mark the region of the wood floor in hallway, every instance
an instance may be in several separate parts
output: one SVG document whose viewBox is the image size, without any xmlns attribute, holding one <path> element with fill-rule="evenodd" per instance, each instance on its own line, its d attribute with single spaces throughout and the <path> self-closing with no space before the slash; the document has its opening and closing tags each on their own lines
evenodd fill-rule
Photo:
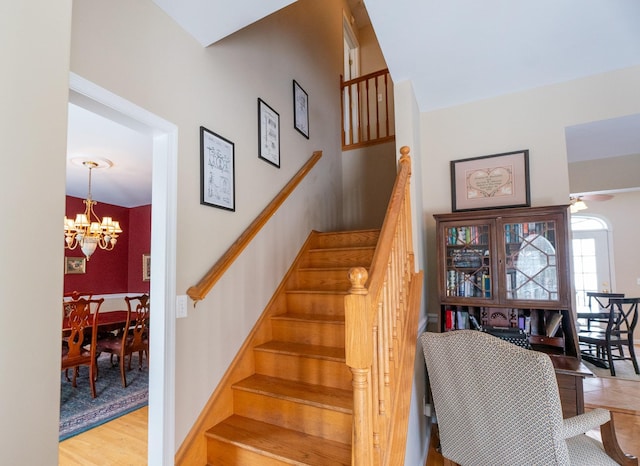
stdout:
<svg viewBox="0 0 640 466">
<path fill-rule="evenodd" d="M 132 466 L 143 466 L 147 464 L 147 458 L 148 406 L 139 409 L 100 426 L 63 441 L 59 445 L 59 466 L 104 466 L 109 465 Z"/>
</svg>

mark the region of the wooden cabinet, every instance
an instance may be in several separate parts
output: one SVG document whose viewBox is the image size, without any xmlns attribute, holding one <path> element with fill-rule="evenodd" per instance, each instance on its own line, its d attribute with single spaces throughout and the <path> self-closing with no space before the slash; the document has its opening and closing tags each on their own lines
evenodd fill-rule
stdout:
<svg viewBox="0 0 640 466">
<path fill-rule="evenodd" d="M 571 286 L 571 262 L 568 219 L 568 206 L 545 206 L 547 207 L 496 209 L 435 215 L 437 232 L 438 284 L 442 330 L 480 326 L 517 327 L 524 329 L 535 349 L 575 356 L 579 355 L 577 343 Z"/>
</svg>

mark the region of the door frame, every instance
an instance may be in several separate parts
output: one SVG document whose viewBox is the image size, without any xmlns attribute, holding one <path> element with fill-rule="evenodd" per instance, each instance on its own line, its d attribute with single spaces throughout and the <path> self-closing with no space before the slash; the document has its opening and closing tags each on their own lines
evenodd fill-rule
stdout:
<svg viewBox="0 0 640 466">
<path fill-rule="evenodd" d="M 148 464 L 159 465 L 174 465 L 175 452 L 175 332 L 176 280 L 177 172 L 178 130 L 177 126 L 74 73 L 70 73 L 69 86 L 69 101 L 133 129 L 150 134 L 153 139 L 152 182 L 151 253 L 153 257 L 151 264 L 150 299 L 155 317 L 150 333 L 150 354 L 154 355 L 149 362 Z"/>
</svg>

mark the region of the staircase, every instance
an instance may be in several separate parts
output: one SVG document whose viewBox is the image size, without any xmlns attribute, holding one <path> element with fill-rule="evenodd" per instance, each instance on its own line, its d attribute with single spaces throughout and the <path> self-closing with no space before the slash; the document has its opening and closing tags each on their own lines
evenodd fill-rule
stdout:
<svg viewBox="0 0 640 466">
<path fill-rule="evenodd" d="M 312 232 L 288 274 L 270 304 L 271 312 L 267 309 L 267 317 L 259 322 L 261 329 L 254 329 L 254 334 L 271 336 L 246 349 L 243 358 L 253 358 L 254 373 L 230 385 L 233 413 L 206 431 L 207 464 L 212 465 L 352 465 L 352 410 L 353 404 L 352 375 L 345 361 L 345 324 L 344 299 L 351 286 L 348 276 L 351 267 L 370 267 L 379 235 L 379 230 L 362 231 L 330 233 Z"/>
</svg>

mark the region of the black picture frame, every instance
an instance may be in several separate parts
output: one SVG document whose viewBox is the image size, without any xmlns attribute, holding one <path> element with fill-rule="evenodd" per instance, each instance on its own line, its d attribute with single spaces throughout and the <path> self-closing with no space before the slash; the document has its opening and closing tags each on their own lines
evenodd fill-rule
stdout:
<svg viewBox="0 0 640 466">
<path fill-rule="evenodd" d="M 306 138 L 309 139 L 309 108 L 308 95 L 296 80 L 293 80 L 293 101 L 294 123 L 294 128 Z"/>
<path fill-rule="evenodd" d="M 488 209 L 493 208 L 530 207 L 529 164 L 529 150 L 524 150 L 515 151 L 472 158 L 450 161 L 451 175 L 452 212 Z"/>
<path fill-rule="evenodd" d="M 235 146 L 233 142 L 201 126 L 200 131 L 201 181 L 201 204 L 231 211 L 235 211 Z"/>
<path fill-rule="evenodd" d="M 258 97 L 258 157 L 280 169 L 280 125 L 279 114 L 263 100 Z"/>
</svg>

